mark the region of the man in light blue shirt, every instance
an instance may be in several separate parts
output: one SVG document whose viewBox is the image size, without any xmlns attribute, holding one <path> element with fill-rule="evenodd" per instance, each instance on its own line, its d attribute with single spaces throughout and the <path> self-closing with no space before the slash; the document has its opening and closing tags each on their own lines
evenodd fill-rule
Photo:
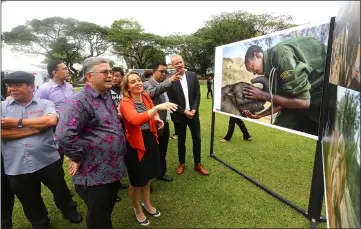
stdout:
<svg viewBox="0 0 361 229">
<path fill-rule="evenodd" d="M 27 218 L 31 223 L 33 227 L 40 227 L 45 228 L 49 227 L 50 221 L 46 207 L 41 196 L 41 183 L 48 187 L 53 194 L 55 203 L 62 212 L 65 217 L 74 223 L 82 222 L 82 218 L 76 210 L 76 204 L 72 199 L 69 190 L 66 185 L 61 160 L 54 141 L 54 133 L 52 129 L 56 125 L 58 120 L 54 105 L 51 101 L 33 97 L 34 83 L 34 76 L 30 73 L 18 71 L 10 74 L 5 77 L 3 81 L 7 84 L 10 98 L 2 102 L 1 136 L 2 140 L 2 153 L 4 161 L 4 169 L 9 181 L 9 185 L 21 203 L 25 214 Z"/>
</svg>

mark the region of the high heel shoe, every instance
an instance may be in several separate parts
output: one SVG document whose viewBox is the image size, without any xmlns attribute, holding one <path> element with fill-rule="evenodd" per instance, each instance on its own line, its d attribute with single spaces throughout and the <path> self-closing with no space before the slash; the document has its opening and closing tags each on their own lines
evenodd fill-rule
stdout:
<svg viewBox="0 0 361 229">
<path fill-rule="evenodd" d="M 146 211 L 148 213 L 154 217 L 159 217 L 161 214 L 156 208 L 154 213 L 149 212 L 147 208 L 145 206 L 143 201 L 141 204 L 142 206 Z"/>
<path fill-rule="evenodd" d="M 140 225 L 144 226 L 148 226 L 150 223 L 149 219 L 146 217 L 144 221 L 139 221 L 137 217 L 136 210 L 136 208 L 134 208 L 134 212 L 137 220 Z"/>
</svg>

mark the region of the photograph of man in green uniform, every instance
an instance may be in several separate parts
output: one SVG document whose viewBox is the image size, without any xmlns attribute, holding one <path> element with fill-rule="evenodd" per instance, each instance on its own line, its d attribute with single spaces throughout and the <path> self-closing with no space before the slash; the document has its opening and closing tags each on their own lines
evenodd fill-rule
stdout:
<svg viewBox="0 0 361 229">
<path fill-rule="evenodd" d="M 327 47 L 326 45 L 312 37 L 296 37 L 280 42 L 275 46 L 264 51 L 259 46 L 255 45 L 250 46 L 245 55 L 245 63 L 247 71 L 251 72 L 258 75 L 263 75 L 272 82 L 271 87 L 271 93 L 263 91 L 255 87 L 249 86 L 245 87 L 243 91 L 246 98 L 257 99 L 273 102 L 273 113 L 278 112 L 277 117 L 272 124 L 314 135 L 318 134 L 319 119 L 322 94 Z M 272 114 L 272 108 L 260 114 L 253 114 L 247 110 L 242 112 L 247 118 L 257 119 Z"/>
</svg>

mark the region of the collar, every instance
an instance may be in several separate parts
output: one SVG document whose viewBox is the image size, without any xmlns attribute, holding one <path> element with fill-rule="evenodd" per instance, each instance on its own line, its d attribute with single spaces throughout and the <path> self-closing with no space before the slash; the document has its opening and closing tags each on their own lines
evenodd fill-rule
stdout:
<svg viewBox="0 0 361 229">
<path fill-rule="evenodd" d="M 186 72 L 184 72 L 182 76 L 179 78 L 183 79 L 186 79 Z"/>
<path fill-rule="evenodd" d="M 98 92 L 87 83 L 86 84 L 84 88 L 84 90 L 87 94 L 88 93 L 94 98 L 101 98 L 105 100 L 109 97 L 109 91 L 104 92 L 104 94 L 103 95 Z"/>
<path fill-rule="evenodd" d="M 66 85 L 68 83 L 66 82 L 65 81 L 63 85 L 60 85 L 55 82 L 51 79 L 49 80 L 49 84 L 50 84 L 52 88 L 58 87 L 62 87 Z"/>
<path fill-rule="evenodd" d="M 264 52 L 263 55 L 263 59 L 264 73 L 265 77 L 268 77 L 270 72 L 272 68 L 271 63 L 271 61 L 269 57 L 270 50 L 268 50 Z"/>
<path fill-rule="evenodd" d="M 121 90 L 121 87 L 115 86 L 113 86 L 111 90 L 117 89 Z"/>
<path fill-rule="evenodd" d="M 36 97 L 33 96 L 31 100 L 26 106 L 27 106 L 33 103 L 39 103 L 40 98 Z M 9 98 L 8 100 L 8 104 L 11 105 L 15 104 L 13 103 L 20 104 L 12 98 Z"/>
<path fill-rule="evenodd" d="M 159 85 L 160 84 L 156 79 L 155 81 L 154 76 L 149 79 L 150 82 L 156 84 L 154 85 Z"/>
</svg>

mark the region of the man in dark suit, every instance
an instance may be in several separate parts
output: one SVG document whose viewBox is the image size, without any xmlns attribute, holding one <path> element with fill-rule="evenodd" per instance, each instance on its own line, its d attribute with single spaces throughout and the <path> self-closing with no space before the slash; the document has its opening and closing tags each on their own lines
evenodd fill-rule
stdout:
<svg viewBox="0 0 361 229">
<path fill-rule="evenodd" d="M 193 153 L 195 166 L 195 170 L 204 175 L 209 175 L 209 172 L 205 169 L 201 163 L 201 139 L 200 128 L 199 111 L 198 111 L 200 103 L 200 87 L 199 82 L 195 73 L 190 71 L 185 72 L 183 59 L 180 55 L 176 55 L 171 58 L 172 65 L 176 70 L 178 76 L 180 76 L 180 80 L 173 83 L 167 92 L 171 103 L 172 102 L 178 104 L 178 108 L 173 117 L 173 121 L 177 127 L 178 141 L 178 155 L 180 164 L 176 170 L 177 174 L 181 174 L 184 172 L 185 164 L 185 156 L 186 150 L 185 146 L 187 125 L 189 127 L 192 135 L 193 145 Z"/>
<path fill-rule="evenodd" d="M 155 63 L 153 66 L 153 76 L 143 83 L 144 88 L 149 94 L 154 104 L 157 105 L 165 102 L 169 102 L 169 99 L 166 90 L 171 87 L 173 82 L 179 81 L 179 77 L 175 74 L 169 78 L 165 80 L 167 73 L 167 67 L 165 63 Z M 158 113 L 161 119 L 164 123 L 164 127 L 158 130 L 159 151 L 160 155 L 161 165 L 161 175 L 158 179 L 163 181 L 170 182 L 174 179 L 166 175 L 166 155 L 168 146 L 169 136 L 169 128 L 170 112 L 165 110 L 163 111 L 159 111 Z"/>
</svg>

